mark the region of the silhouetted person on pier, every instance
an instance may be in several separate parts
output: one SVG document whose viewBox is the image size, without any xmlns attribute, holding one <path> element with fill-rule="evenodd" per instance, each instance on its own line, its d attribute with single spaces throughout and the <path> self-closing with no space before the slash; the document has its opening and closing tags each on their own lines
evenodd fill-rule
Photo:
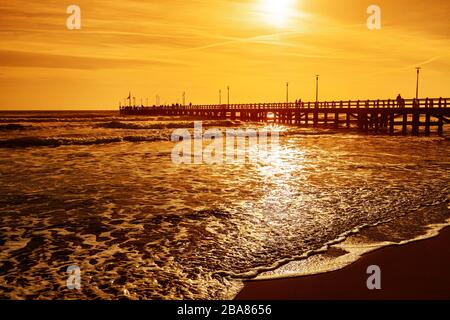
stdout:
<svg viewBox="0 0 450 320">
<path fill-rule="evenodd" d="M 402 98 L 400 94 L 399 93 L 396 99 L 397 104 L 398 108 L 404 108 L 405 104 L 405 100 Z"/>
</svg>

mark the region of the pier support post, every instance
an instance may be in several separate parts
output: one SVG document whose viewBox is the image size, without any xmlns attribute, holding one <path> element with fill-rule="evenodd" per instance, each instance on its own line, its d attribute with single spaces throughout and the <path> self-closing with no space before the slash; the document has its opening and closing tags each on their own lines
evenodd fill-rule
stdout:
<svg viewBox="0 0 450 320">
<path fill-rule="evenodd" d="M 366 113 L 361 110 L 360 111 L 358 114 L 358 128 L 360 131 L 364 131 L 365 129 L 365 125 L 367 121 L 367 118 Z"/>
<path fill-rule="evenodd" d="M 369 130 L 369 123 L 368 114 L 369 113 L 365 112 L 363 114 L 363 127 L 365 132 L 368 132 Z"/>
<path fill-rule="evenodd" d="M 403 110 L 402 127 L 402 135 L 406 135 L 407 133 L 407 125 L 408 115 L 406 111 L 404 110 Z"/>
<path fill-rule="evenodd" d="M 372 122 L 374 123 L 374 129 L 377 134 L 379 130 L 379 123 L 378 112 L 374 112 L 372 115 L 372 120 L 373 118 Z"/>
<path fill-rule="evenodd" d="M 438 117 L 438 135 L 440 135 L 440 137 L 443 133 L 443 115 L 440 114 Z"/>
<path fill-rule="evenodd" d="M 420 118 L 419 111 L 416 109 L 415 108 L 413 112 L 412 125 L 412 133 L 414 136 L 418 136 L 419 134 L 419 127 L 420 121 L 419 123 Z"/>
<path fill-rule="evenodd" d="M 395 117 L 395 113 L 392 111 L 390 111 L 389 118 L 390 116 L 389 123 L 389 134 L 393 135 L 394 133 L 394 127 Z"/>
<path fill-rule="evenodd" d="M 425 123 L 425 135 L 428 136 L 430 135 L 430 128 L 431 116 L 429 112 L 427 111 L 426 115 L 425 118 L 426 116 Z"/>
</svg>

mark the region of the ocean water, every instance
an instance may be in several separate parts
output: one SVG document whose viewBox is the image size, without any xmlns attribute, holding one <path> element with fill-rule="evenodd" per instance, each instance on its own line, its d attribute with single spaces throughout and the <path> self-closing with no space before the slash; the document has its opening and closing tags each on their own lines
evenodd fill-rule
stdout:
<svg viewBox="0 0 450 320">
<path fill-rule="evenodd" d="M 279 149 L 268 154 L 269 161 L 240 163 L 176 165 L 171 161 L 171 153 L 175 143 L 169 140 L 175 128 L 193 128 L 193 120 L 177 118 L 120 117 L 117 112 L 1 112 L 0 120 L 0 298 L 161 299 L 230 299 L 242 288 L 242 280 L 282 272 L 287 265 L 290 272 L 303 273 L 301 259 L 353 235 L 363 234 L 367 225 L 390 226 L 377 229 L 400 241 L 413 238 L 430 224 L 447 223 L 450 216 L 448 205 L 450 185 L 450 140 L 445 137 L 420 137 L 369 135 L 325 129 L 303 129 L 280 126 Z M 67 289 L 67 267 L 74 265 L 81 269 L 81 290 Z M 204 122 L 205 127 L 231 128 L 246 127 L 268 130 L 273 128 L 228 121 Z"/>
</svg>

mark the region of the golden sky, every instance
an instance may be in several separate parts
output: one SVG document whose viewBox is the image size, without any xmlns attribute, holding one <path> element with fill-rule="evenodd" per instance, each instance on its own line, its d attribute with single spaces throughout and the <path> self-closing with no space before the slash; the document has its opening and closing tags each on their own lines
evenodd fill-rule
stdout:
<svg viewBox="0 0 450 320">
<path fill-rule="evenodd" d="M 217 103 L 220 88 L 225 99 L 227 85 L 231 86 L 231 102 L 285 101 L 285 82 L 290 81 L 290 99 L 315 100 L 315 74 L 320 74 L 320 99 L 394 98 L 399 93 L 408 98 L 415 95 L 415 66 L 422 65 L 420 97 L 450 96 L 450 1 L 446 0 L 238 0 L 101 0 L 42 1 L 11 0 L 0 2 L 0 109 L 114 109 L 130 90 L 137 100 L 148 97 L 153 104 L 158 93 L 161 103 L 180 103 L 182 92 L 186 90 L 186 101 L 194 103 Z M 382 30 L 369 30 L 366 25 L 367 7 L 373 3 L 381 7 Z M 67 30 L 67 6 L 75 4 L 81 8 L 81 30 Z"/>
</svg>

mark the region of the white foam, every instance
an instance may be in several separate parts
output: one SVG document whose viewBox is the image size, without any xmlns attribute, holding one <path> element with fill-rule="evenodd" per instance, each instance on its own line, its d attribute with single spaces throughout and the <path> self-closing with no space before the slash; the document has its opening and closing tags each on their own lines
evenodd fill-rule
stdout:
<svg viewBox="0 0 450 320">
<path fill-rule="evenodd" d="M 273 270 L 259 274 L 254 280 L 263 280 L 285 278 L 304 276 L 329 272 L 341 269 L 360 259 L 363 255 L 387 246 L 396 245 L 398 246 L 435 237 L 439 235 L 440 230 L 450 226 L 450 218 L 443 223 L 428 225 L 426 233 L 410 239 L 397 242 L 385 241 L 366 243 L 353 243 L 347 239 L 340 243 L 329 246 L 329 248 L 335 248 L 345 251 L 346 253 L 337 257 L 312 256 L 306 260 L 298 260 L 289 262 Z"/>
</svg>

